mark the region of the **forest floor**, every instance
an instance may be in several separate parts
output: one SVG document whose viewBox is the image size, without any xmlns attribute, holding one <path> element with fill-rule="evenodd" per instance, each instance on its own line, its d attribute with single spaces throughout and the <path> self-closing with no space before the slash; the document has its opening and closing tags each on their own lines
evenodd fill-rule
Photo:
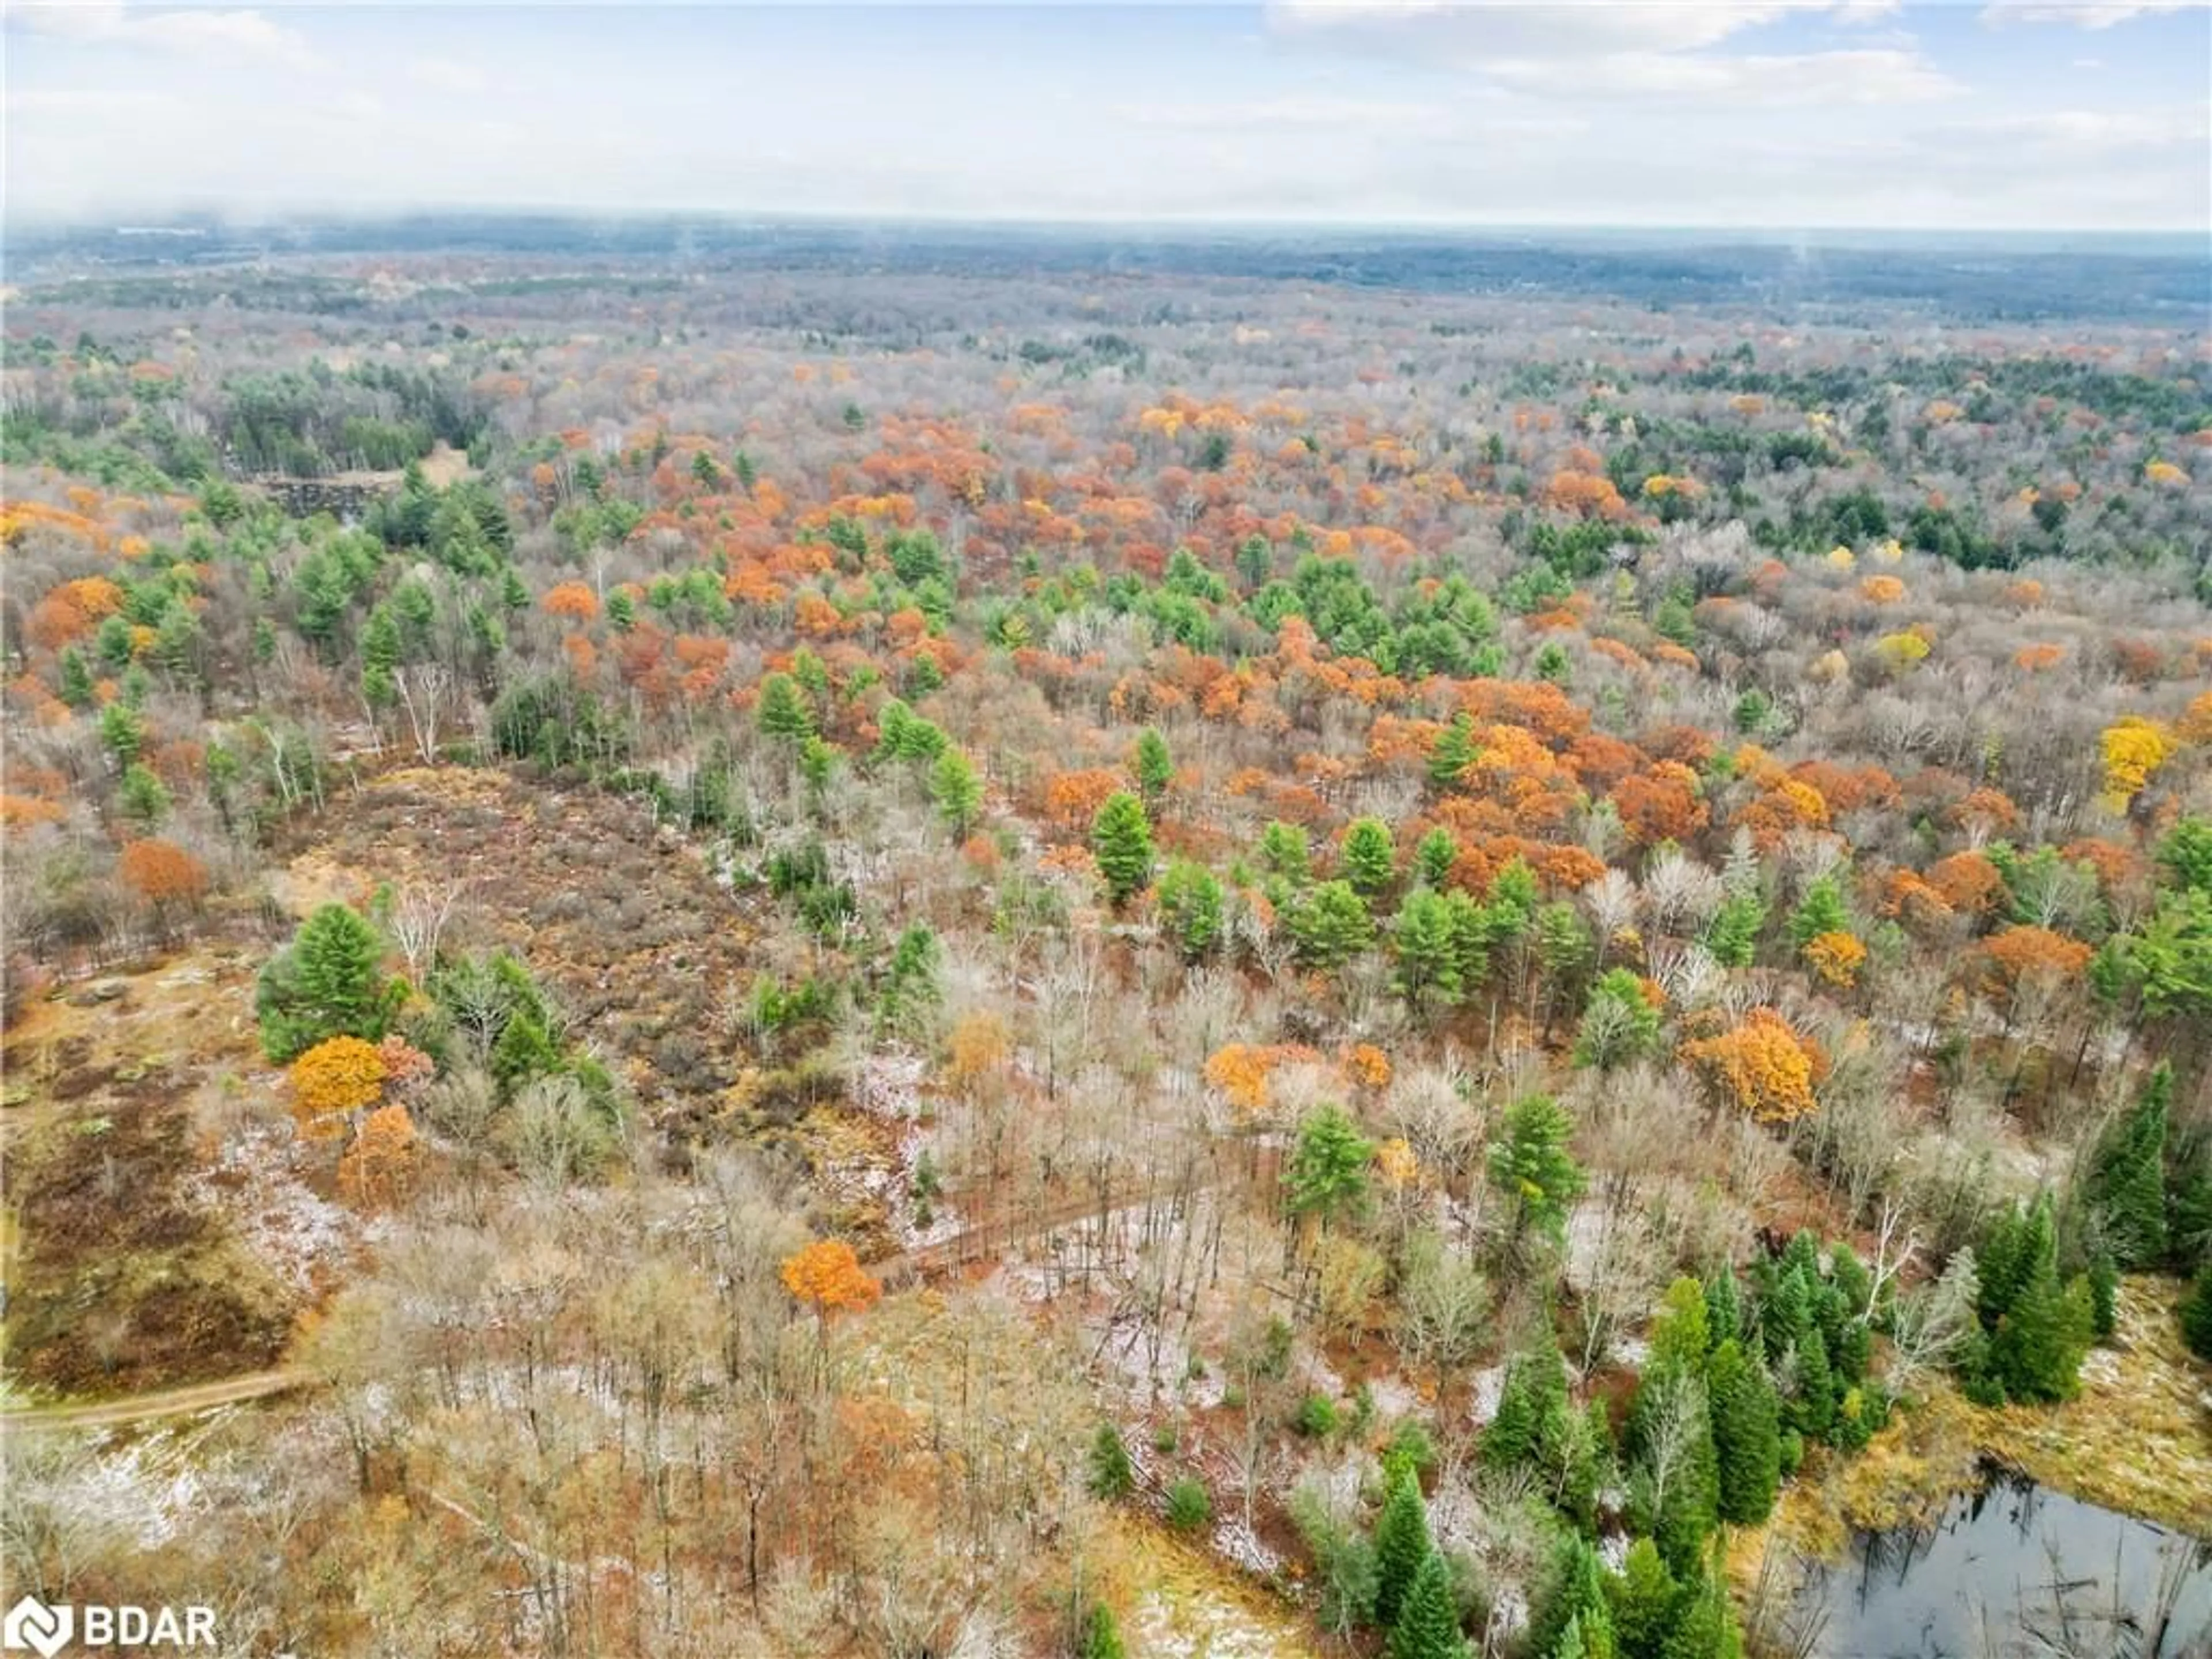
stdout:
<svg viewBox="0 0 2212 1659">
<path fill-rule="evenodd" d="M 4 1351 L 9 1389 L 65 1397 L 128 1394 L 217 1378 L 276 1364 L 297 1315 L 343 1272 L 357 1231 L 355 1220 L 317 1194 L 277 1105 L 278 1078 L 258 1049 L 252 1004 L 257 955 L 238 944 L 206 943 L 146 967 L 77 984 L 29 1006 L 6 1036 L 0 1152 L 6 1164 Z"/>
</svg>

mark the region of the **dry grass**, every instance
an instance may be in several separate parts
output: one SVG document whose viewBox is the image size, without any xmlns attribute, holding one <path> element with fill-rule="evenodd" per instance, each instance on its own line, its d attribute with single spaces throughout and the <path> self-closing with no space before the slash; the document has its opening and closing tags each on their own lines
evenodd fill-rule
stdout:
<svg viewBox="0 0 2212 1659">
<path fill-rule="evenodd" d="M 2179 1280 L 2138 1275 L 2123 1283 L 2114 1345 L 2093 1351 L 2084 1366 L 2078 1397 L 2054 1408 L 2015 1406 L 1992 1409 L 1969 1408 L 1976 1441 L 1988 1452 L 2052 1488 L 2084 1500 L 2203 1535 L 2212 1534 L 2212 1369 L 2187 1352 L 2180 1336 L 2175 1310 L 2186 1287 Z"/>
<path fill-rule="evenodd" d="M 254 1168 L 240 1169 L 231 1156 L 249 1143 L 256 1119 L 279 1115 L 276 1076 L 259 1054 L 252 1006 L 255 959 L 236 948 L 207 945 L 136 973 L 113 975 L 31 1006 L 9 1032 L 5 1054 L 8 1107 L 0 1110 L 0 1153 L 7 1170 L 4 1240 L 9 1301 L 3 1346 L 12 1384 L 66 1395 L 138 1391 L 273 1364 L 329 1248 L 343 1255 L 347 1241 L 336 1232 L 315 1239 L 313 1261 L 254 1226 L 267 1202 L 243 1218 L 233 1209 L 239 1191 L 304 1198 L 288 1141 Z"/>
</svg>

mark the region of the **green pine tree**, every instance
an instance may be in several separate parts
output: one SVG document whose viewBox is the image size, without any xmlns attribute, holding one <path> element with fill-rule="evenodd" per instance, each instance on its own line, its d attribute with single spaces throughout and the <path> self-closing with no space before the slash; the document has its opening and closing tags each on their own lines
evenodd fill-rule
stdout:
<svg viewBox="0 0 2212 1659">
<path fill-rule="evenodd" d="M 1461 1633 L 1458 1610 L 1452 1592 L 1448 1569 L 1442 1556 L 1431 1547 L 1420 1560 L 1395 1613 L 1387 1645 L 1388 1659 L 1467 1659 L 1469 1650 Z"/>
<path fill-rule="evenodd" d="M 1438 826 L 1425 834 L 1416 846 L 1414 854 L 1414 872 L 1419 881 L 1427 887 L 1440 891 L 1444 888 L 1459 853 L 1458 844 L 1449 830 Z"/>
<path fill-rule="evenodd" d="M 1374 1542 L 1376 1567 L 1375 1618 L 1385 1628 L 1395 1628 L 1420 1570 L 1435 1554 L 1419 1483 L 1409 1470 L 1401 1472 L 1391 1483 L 1376 1523 Z"/>
<path fill-rule="evenodd" d="M 1427 775 L 1431 784 L 1440 790 L 1450 787 L 1476 757 L 1477 751 L 1472 718 L 1462 712 L 1438 737 L 1427 762 Z"/>
<path fill-rule="evenodd" d="M 1793 949 L 1802 951 L 1812 940 L 1826 933 L 1850 931 L 1850 921 L 1839 884 L 1834 875 L 1823 875 L 1809 884 L 1799 905 L 1790 918 L 1788 931 Z"/>
<path fill-rule="evenodd" d="M 1301 966 L 1330 972 L 1346 964 L 1374 942 L 1375 928 L 1364 902 L 1347 881 L 1334 880 L 1318 883 L 1293 903 L 1285 920 Z"/>
<path fill-rule="evenodd" d="M 1714 1352 L 1709 1367 L 1710 1401 L 1719 1483 L 1717 1509 L 1721 1520 L 1741 1525 L 1758 1525 L 1771 1512 L 1778 1486 L 1780 1459 L 1779 1401 L 1762 1367 L 1745 1354 L 1737 1340 L 1728 1339 Z"/>
<path fill-rule="evenodd" d="M 1651 1538 L 1638 1538 L 1631 1547 L 1620 1574 L 1607 1582 L 1619 1659 L 1660 1659 L 1682 1607 L 1681 1590 Z"/>
<path fill-rule="evenodd" d="M 72 708 L 81 711 L 89 707 L 94 696 L 94 682 L 89 668 L 81 651 L 74 645 L 64 649 L 60 659 L 58 692 L 61 701 Z"/>
<path fill-rule="evenodd" d="M 1286 1207 L 1293 1216 L 1316 1215 L 1326 1222 L 1358 1213 L 1366 1205 L 1368 1167 L 1374 1152 L 1374 1145 L 1362 1135 L 1341 1107 L 1329 1103 L 1316 1109 L 1301 1121 L 1295 1146 L 1283 1171 Z"/>
<path fill-rule="evenodd" d="M 1111 1423 L 1102 1422 L 1096 1432 L 1089 1455 L 1088 1488 L 1093 1495 L 1110 1501 L 1127 1498 L 1135 1488 L 1135 1471 L 1122 1437 Z"/>
<path fill-rule="evenodd" d="M 372 925 L 348 907 L 334 902 L 317 909 L 302 926 L 293 941 L 265 966 L 257 984 L 256 1004 L 264 1050 L 273 1062 L 284 1063 L 330 1036 L 349 1035 L 374 1042 L 384 1036 L 394 999 L 380 971 L 382 944 Z"/>
<path fill-rule="evenodd" d="M 1128 792 L 1115 792 L 1101 805 L 1092 823 L 1091 844 L 1113 905 L 1123 906 L 1148 884 L 1152 872 L 1154 854 L 1150 822 L 1139 797 Z"/>
<path fill-rule="evenodd" d="M 1188 860 L 1172 860 L 1155 886 L 1155 896 L 1163 925 L 1188 962 L 1196 962 L 1212 952 L 1220 943 L 1224 923 L 1224 893 L 1219 881 L 1203 866 Z"/>
<path fill-rule="evenodd" d="M 1563 1237 L 1568 1206 L 1586 1189 L 1587 1176 L 1568 1150 L 1574 1123 L 1565 1109 L 1547 1096 L 1528 1096 L 1513 1104 L 1504 1116 L 1502 1139 L 1490 1146 L 1488 1168 L 1490 1181 L 1514 1206 L 1513 1239 L 1516 1242 L 1531 1228 L 1557 1242 Z"/>
<path fill-rule="evenodd" d="M 1175 775 L 1172 758 L 1164 739 L 1157 730 L 1147 726 L 1140 734 L 1136 744 L 1133 769 L 1140 793 L 1149 807 L 1158 808 Z"/>
<path fill-rule="evenodd" d="M 1342 867 L 1352 887 L 1361 897 L 1370 901 L 1388 889 L 1395 875 L 1395 848 L 1390 829 L 1379 819 L 1370 817 L 1355 819 L 1346 830 L 1340 848 Z"/>
<path fill-rule="evenodd" d="M 958 749 L 947 748 L 938 758 L 931 772 L 931 793 L 940 816 L 956 842 L 964 841 L 980 811 L 983 797 L 983 785 L 973 764 Z"/>
<path fill-rule="evenodd" d="M 1310 863 L 1310 840 L 1302 828 L 1279 821 L 1272 821 L 1262 829 L 1258 850 L 1261 863 L 1269 873 L 1292 885 L 1303 884 L 1308 878 Z"/>
<path fill-rule="evenodd" d="M 2185 1340 L 2193 1353 L 2212 1362 L 2212 1259 L 2208 1259 L 2196 1274 L 2191 1291 L 2179 1308 L 2179 1321 Z"/>
<path fill-rule="evenodd" d="M 1717 962 L 1723 967 L 1745 969 L 1753 965 L 1758 940 L 1765 923 L 1766 907 L 1755 891 L 1734 894 L 1723 903 L 1708 925 L 1705 943 Z"/>
<path fill-rule="evenodd" d="M 1126 1650 L 1110 1608 L 1103 1602 L 1093 1602 L 1086 1624 L 1083 1646 L 1083 1659 L 1124 1659 Z"/>
<path fill-rule="evenodd" d="M 1423 886 L 1407 894 L 1392 927 L 1398 990 L 1416 1011 L 1436 1012 L 1458 1002 L 1465 987 L 1452 899 Z M 1465 895 L 1455 895 L 1464 905 Z"/>
<path fill-rule="evenodd" d="M 2111 1127 L 2094 1148 L 2085 1186 L 2085 1197 L 2102 1219 L 2103 1231 L 2118 1267 L 2138 1268 L 2156 1265 L 2166 1256 L 2166 1148 L 2172 1076 L 2170 1066 L 2160 1064 L 2151 1073 L 2135 1105 Z"/>
<path fill-rule="evenodd" d="M 757 727 L 765 735 L 795 747 L 817 732 L 813 713 L 799 685 L 787 672 L 771 673 L 762 683 L 756 713 Z"/>
</svg>

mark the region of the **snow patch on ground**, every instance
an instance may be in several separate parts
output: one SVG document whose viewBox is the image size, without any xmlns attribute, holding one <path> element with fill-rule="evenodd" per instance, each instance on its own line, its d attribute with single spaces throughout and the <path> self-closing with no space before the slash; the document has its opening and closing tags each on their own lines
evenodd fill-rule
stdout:
<svg viewBox="0 0 2212 1659">
<path fill-rule="evenodd" d="M 1241 1516 L 1223 1520 L 1214 1529 L 1212 1540 L 1215 1553 L 1241 1569 L 1261 1577 L 1270 1576 L 1281 1567 L 1281 1559 L 1248 1526 Z"/>
<path fill-rule="evenodd" d="M 352 1215 L 314 1194 L 299 1176 L 299 1143 L 289 1128 L 253 1124 L 229 1137 L 211 1168 L 193 1176 L 190 1189 L 196 1202 L 221 1215 L 248 1249 L 270 1267 L 278 1279 L 297 1291 L 311 1292 L 320 1272 L 337 1268 L 363 1229 Z"/>
<path fill-rule="evenodd" d="M 50 1494 L 72 1522 L 103 1535 L 131 1540 L 142 1550 L 154 1550 L 174 1540 L 207 1507 L 202 1480 L 196 1468 L 193 1443 L 199 1435 L 161 1429 L 141 1434 L 126 1444 L 105 1446 L 94 1455 L 64 1470 Z"/>
<path fill-rule="evenodd" d="M 1249 1613 L 1228 1599 L 1171 1598 L 1154 1591 L 1139 1601 L 1133 1623 L 1138 1640 L 1129 1644 L 1130 1651 L 1155 1659 L 1276 1659 L 1286 1650 L 1276 1638 L 1258 1627 Z"/>
<path fill-rule="evenodd" d="M 1471 1378 L 1470 1419 L 1477 1427 L 1487 1426 L 1497 1416 L 1501 1403 L 1507 1367 L 1497 1364 L 1475 1372 Z"/>
<path fill-rule="evenodd" d="M 1404 1379 L 1392 1373 L 1369 1377 L 1367 1383 L 1377 1417 L 1386 1421 L 1418 1415 L 1422 1408 L 1422 1402 L 1414 1388 Z"/>
</svg>

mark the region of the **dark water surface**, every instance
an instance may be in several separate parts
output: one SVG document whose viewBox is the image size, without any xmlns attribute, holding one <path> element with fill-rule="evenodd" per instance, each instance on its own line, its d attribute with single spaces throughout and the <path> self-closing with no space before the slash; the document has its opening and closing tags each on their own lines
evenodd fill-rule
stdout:
<svg viewBox="0 0 2212 1659">
<path fill-rule="evenodd" d="M 1827 1570 L 1809 1594 L 1825 1604 L 1826 1625 L 1818 1652 L 1827 1659 L 2212 1659 L 2212 1545 L 2039 1487 L 2020 1476 L 1994 1469 L 1982 1491 L 1954 1498 L 1936 1526 L 1859 1534 L 1846 1562 Z"/>
</svg>

